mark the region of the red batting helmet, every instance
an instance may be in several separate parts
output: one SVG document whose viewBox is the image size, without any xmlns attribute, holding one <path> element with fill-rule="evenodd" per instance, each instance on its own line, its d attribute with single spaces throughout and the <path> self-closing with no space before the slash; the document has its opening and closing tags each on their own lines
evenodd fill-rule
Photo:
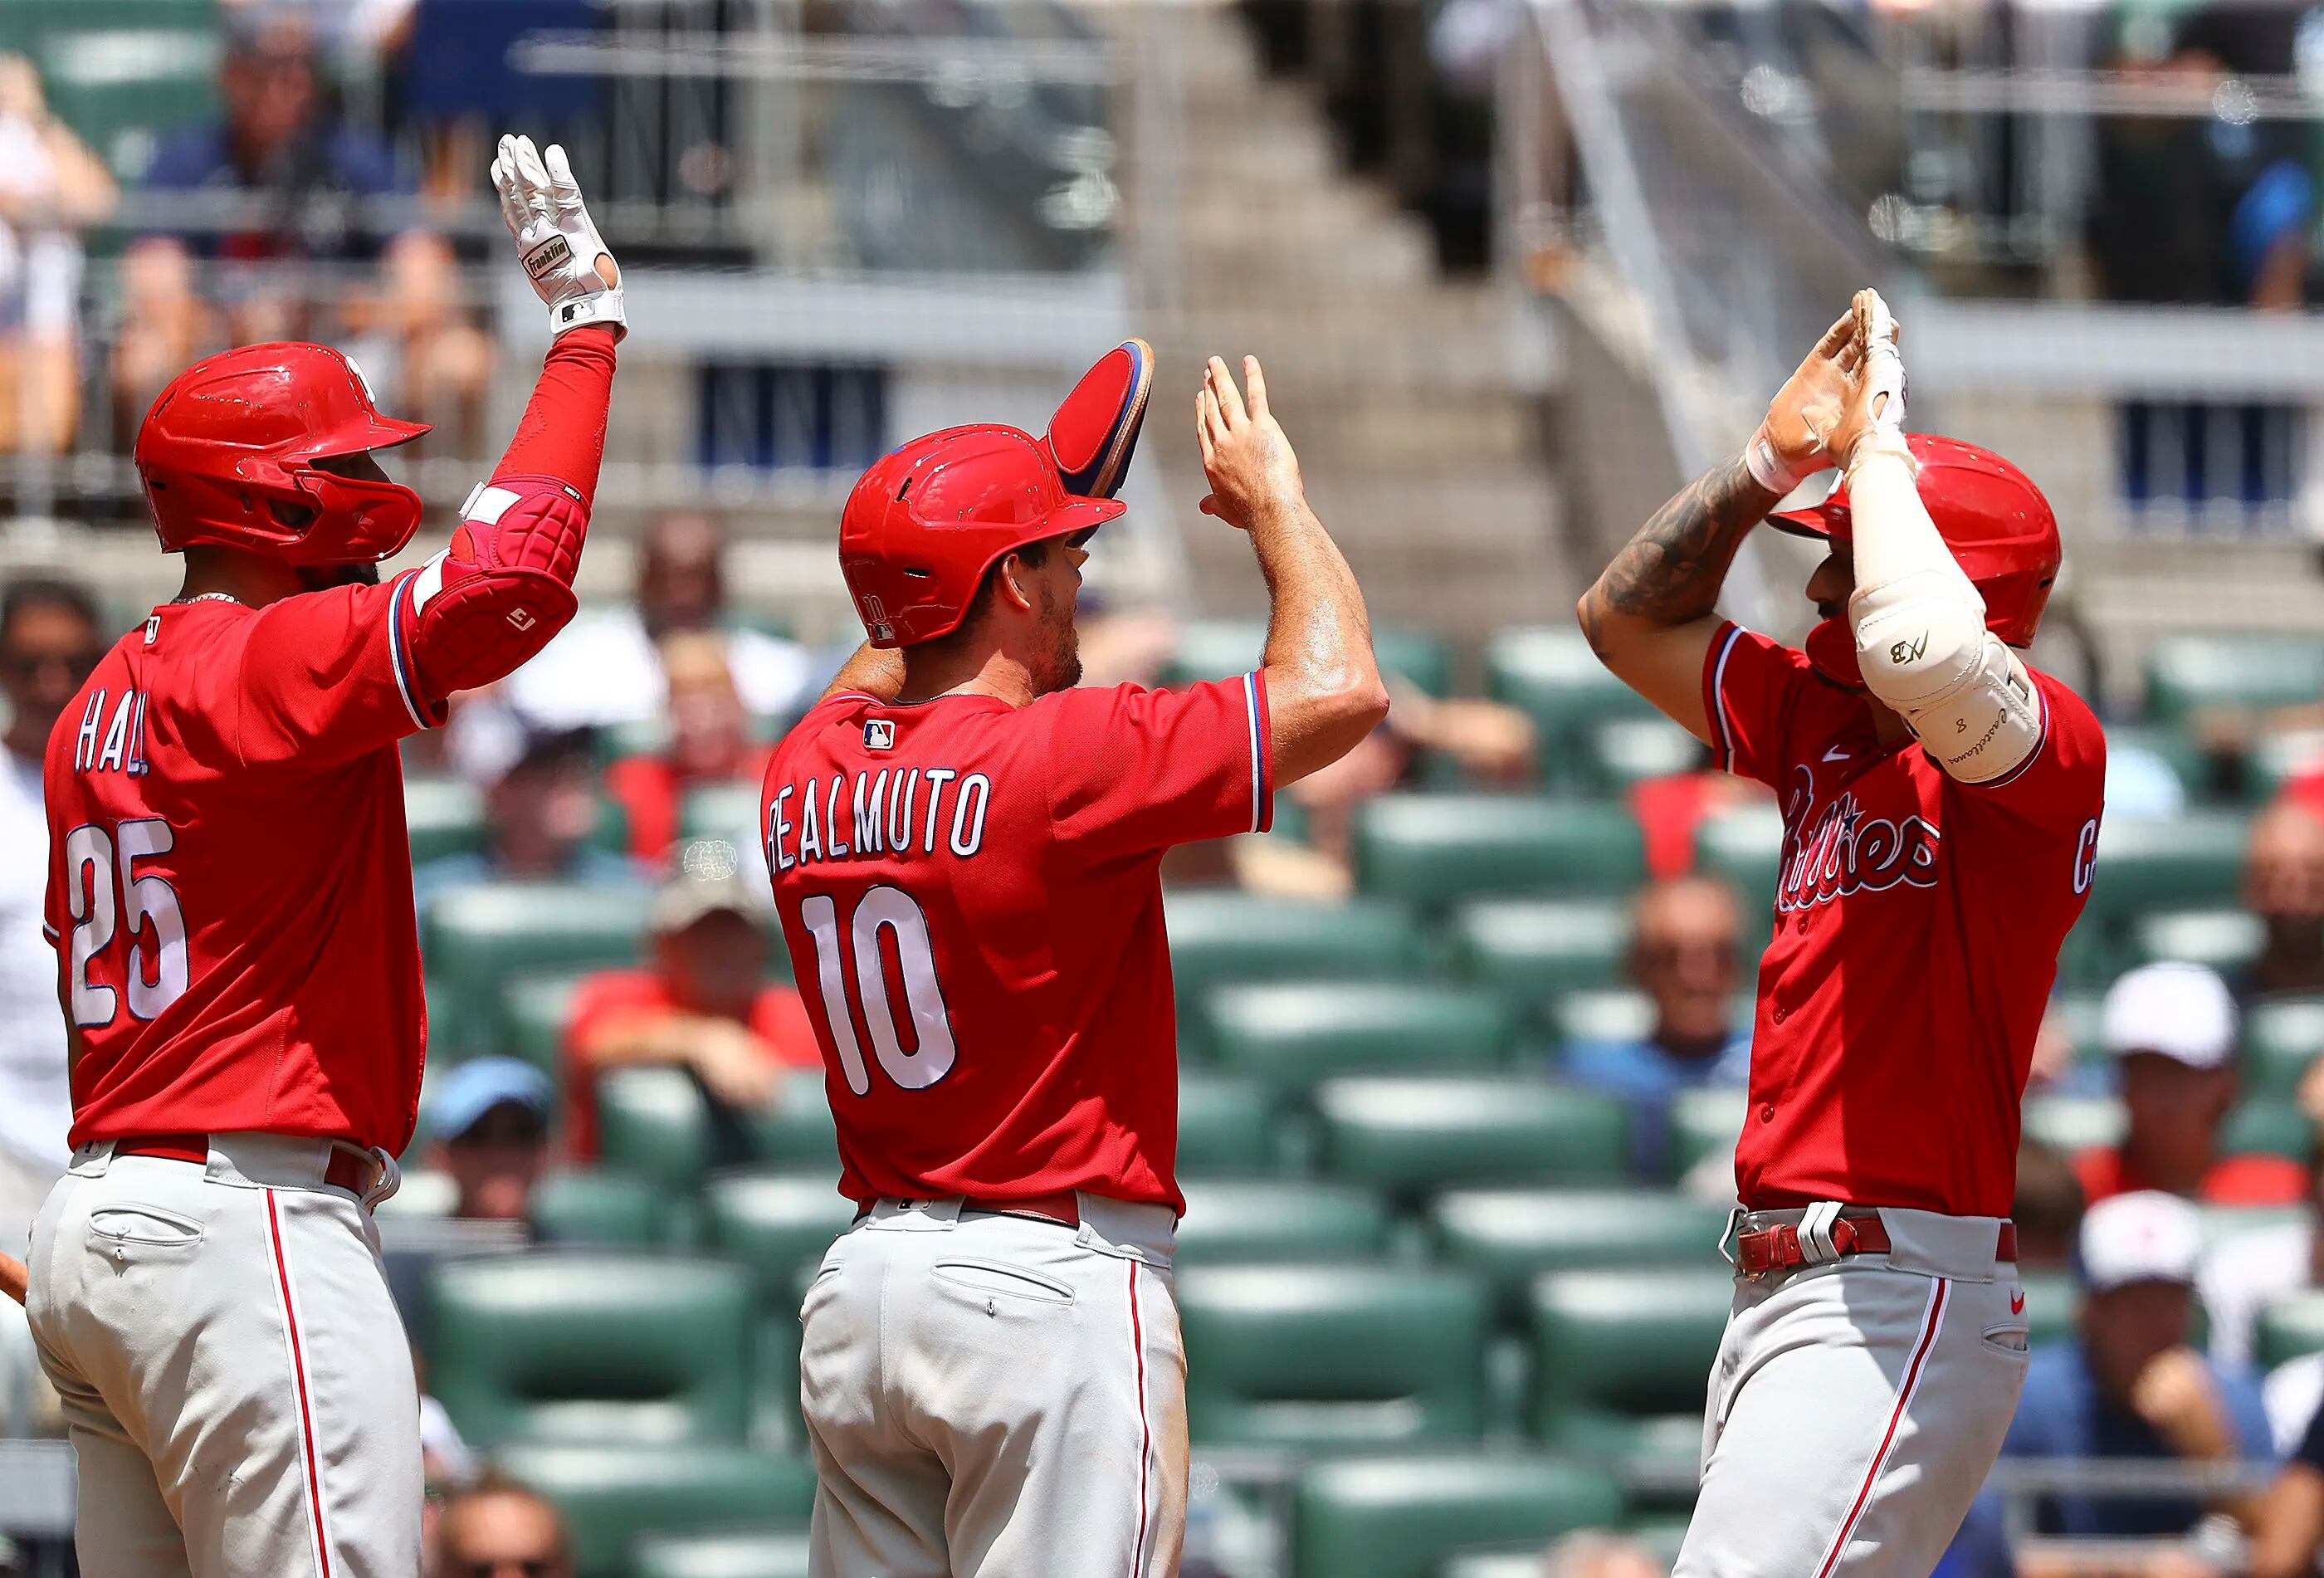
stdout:
<svg viewBox="0 0 2324 1578">
<path fill-rule="evenodd" d="M 1920 467 L 1918 490 L 1941 538 L 1985 601 L 1987 628 L 2009 645 L 2023 647 L 2032 643 L 2061 561 L 2061 546 L 2054 513 L 2036 484 L 2011 462 L 1981 447 L 1935 435 L 1913 433 L 1906 441 Z M 1817 506 L 1770 515 L 1769 523 L 1793 535 L 1840 542 L 1852 541 L 1851 515 L 1843 481 Z M 1815 632 L 1810 636 L 1809 655 L 1821 659 L 1845 651 L 1849 681 L 1855 684 L 1852 638 L 1843 625 L 1822 651 Z"/>
<path fill-rule="evenodd" d="M 1124 512 L 1122 502 L 1069 495 L 1055 463 L 1036 438 L 1016 428 L 972 424 L 914 439 L 880 460 L 858 481 L 843 511 L 840 549 L 844 577 L 875 648 L 909 647 L 956 630 L 988 569 L 1008 553 L 1035 542 L 1084 533 Z"/>
<path fill-rule="evenodd" d="M 400 445 L 429 431 L 428 425 L 383 417 L 355 366 L 337 350 L 305 343 L 272 343 L 230 350 L 199 360 L 171 382 L 152 404 L 139 432 L 134 455 L 164 551 L 201 544 L 252 549 L 301 566 L 364 563 L 388 558 L 408 543 L 420 520 L 421 502 L 411 489 L 393 483 L 343 477 L 316 467 L 314 461 Z"/>
</svg>

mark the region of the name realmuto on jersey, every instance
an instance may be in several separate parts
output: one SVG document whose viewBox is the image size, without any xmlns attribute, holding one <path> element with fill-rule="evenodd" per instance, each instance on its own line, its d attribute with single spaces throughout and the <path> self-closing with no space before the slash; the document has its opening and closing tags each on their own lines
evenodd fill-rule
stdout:
<svg viewBox="0 0 2324 1578">
<path fill-rule="evenodd" d="M 959 858 L 972 857 L 980 852 L 993 787 L 988 775 L 940 767 L 833 772 L 779 786 L 768 805 L 765 841 L 770 868 L 779 874 L 802 864 L 876 857 L 936 854 L 940 848 Z"/>
</svg>

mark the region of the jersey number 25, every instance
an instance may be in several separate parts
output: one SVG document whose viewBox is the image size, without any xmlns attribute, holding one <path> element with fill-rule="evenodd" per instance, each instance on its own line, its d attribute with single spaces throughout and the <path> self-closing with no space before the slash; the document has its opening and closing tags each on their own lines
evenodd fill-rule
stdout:
<svg viewBox="0 0 2324 1578">
<path fill-rule="evenodd" d="M 161 876 L 136 872 L 139 861 L 170 853 L 174 847 L 173 829 L 161 817 L 124 820 L 110 835 L 100 825 L 85 824 L 71 829 L 65 843 L 65 861 L 72 927 L 68 992 L 73 1023 L 83 1028 L 103 1028 L 118 1017 L 120 992 L 91 979 L 91 965 L 114 944 L 124 914 L 131 940 L 123 973 L 129 1011 L 138 1020 L 154 1020 L 186 991 L 189 979 L 187 928 L 175 889 Z M 140 938 L 150 931 L 151 949 Z"/>
<path fill-rule="evenodd" d="M 917 902 L 900 889 L 883 884 L 869 888 L 856 903 L 848 927 L 862 1019 L 882 1070 L 900 1087 L 916 1091 L 935 1084 L 952 1069 L 957 1054 L 948 1014 L 936 977 L 927 918 Z M 821 1004 L 849 1089 L 859 1097 L 870 1092 L 871 1077 L 854 1031 L 843 961 L 836 905 L 830 895 L 812 894 L 801 900 L 800 918 L 815 940 Z M 902 984 L 917 1044 L 911 1054 L 902 1049 L 889 995 L 889 976 L 882 955 L 881 932 L 884 928 L 893 937 Z"/>
</svg>

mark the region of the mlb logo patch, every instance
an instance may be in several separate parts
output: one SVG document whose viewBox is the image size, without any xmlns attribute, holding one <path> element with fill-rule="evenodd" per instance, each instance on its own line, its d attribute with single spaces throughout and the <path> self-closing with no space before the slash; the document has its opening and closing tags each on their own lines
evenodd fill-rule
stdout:
<svg viewBox="0 0 2324 1578">
<path fill-rule="evenodd" d="M 864 745 L 867 750 L 885 752 L 892 748 L 895 736 L 895 725 L 891 720 L 873 719 L 864 723 Z"/>
</svg>

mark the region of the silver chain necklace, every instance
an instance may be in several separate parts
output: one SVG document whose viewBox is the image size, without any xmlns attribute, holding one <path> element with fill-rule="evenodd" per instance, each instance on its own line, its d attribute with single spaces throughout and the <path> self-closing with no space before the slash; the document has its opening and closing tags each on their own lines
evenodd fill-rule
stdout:
<svg viewBox="0 0 2324 1578">
<path fill-rule="evenodd" d="M 230 595 L 220 592 L 207 592 L 177 600 L 180 604 L 209 600 L 213 600 L 236 604 L 240 603 L 239 599 Z"/>
</svg>

